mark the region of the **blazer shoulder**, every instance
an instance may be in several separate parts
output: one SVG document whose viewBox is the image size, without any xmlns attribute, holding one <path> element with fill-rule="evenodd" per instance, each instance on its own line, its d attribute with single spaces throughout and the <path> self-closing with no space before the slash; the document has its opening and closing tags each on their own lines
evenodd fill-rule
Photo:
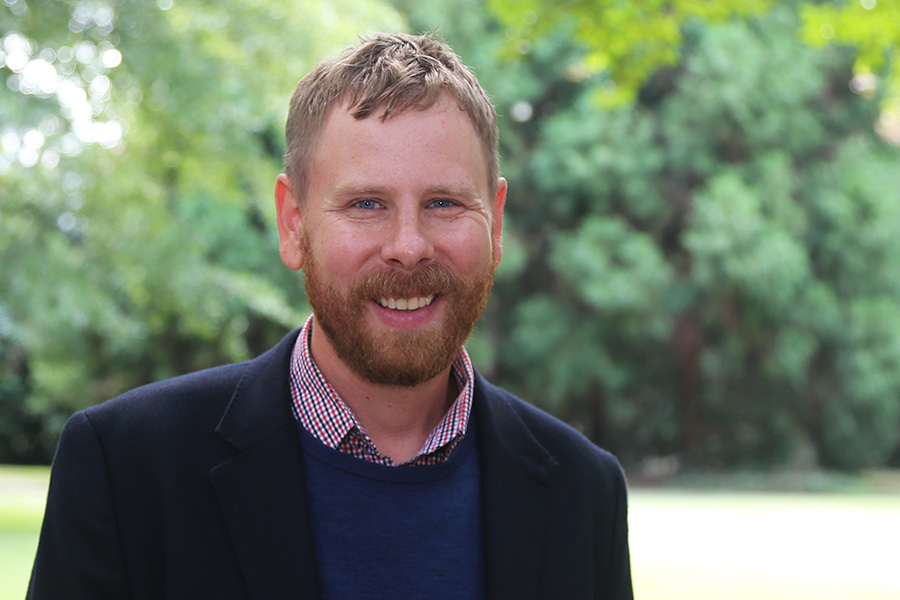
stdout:
<svg viewBox="0 0 900 600">
<path fill-rule="evenodd" d="M 224 437 L 211 435 L 232 415 L 229 423 L 238 425 L 237 439 L 248 439 L 268 435 L 274 430 L 284 426 L 290 419 L 288 373 L 288 364 L 299 330 L 295 330 L 283 338 L 279 344 L 252 360 L 211 368 L 136 388 L 108 401 L 86 409 L 83 413 L 103 445 L 110 448 L 125 448 L 158 456 L 191 451 L 195 445 L 205 448 L 208 441 L 214 438 L 221 441 Z M 226 431 L 233 434 L 234 426 Z"/>
<path fill-rule="evenodd" d="M 532 438 L 539 444 L 566 470 L 572 470 L 586 476 L 592 473 L 613 484 L 624 483 L 624 474 L 618 461 L 612 453 L 596 445 L 577 429 L 511 393 L 495 385 L 476 375 L 482 388 L 485 400 L 494 405 L 494 413 L 506 414 L 507 418 L 518 421 Z"/>
<path fill-rule="evenodd" d="M 150 421 L 167 420 L 181 413 L 189 413 L 195 410 L 209 409 L 211 405 L 225 407 L 250 362 L 243 362 L 208 369 L 137 387 L 103 403 L 87 408 L 83 412 L 91 422 L 135 420 L 145 425 Z"/>
<path fill-rule="evenodd" d="M 298 332 L 294 331 L 286 336 L 278 345 L 254 359 L 199 371 L 138 387 L 103 403 L 87 408 L 84 412 L 89 421 L 96 426 L 134 427 L 139 430 L 152 432 L 158 427 L 172 427 L 174 423 L 181 423 L 188 427 L 199 424 L 215 426 L 222 417 L 236 393 L 250 381 L 260 380 L 269 381 L 275 379 L 274 374 L 285 375 L 291 349 Z"/>
</svg>

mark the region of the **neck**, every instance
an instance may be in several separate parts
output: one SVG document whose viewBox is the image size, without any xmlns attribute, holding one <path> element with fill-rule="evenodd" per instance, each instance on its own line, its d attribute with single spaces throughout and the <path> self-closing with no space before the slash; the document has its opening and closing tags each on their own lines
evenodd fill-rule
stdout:
<svg viewBox="0 0 900 600">
<path fill-rule="evenodd" d="M 321 327 L 314 327 L 312 332 L 311 351 L 313 359 L 325 378 L 352 412 L 379 450 L 398 464 L 410 459 L 420 450 L 425 441 L 447 412 L 458 394 L 458 389 L 451 376 L 450 365 L 437 376 L 419 385 L 407 387 L 377 384 L 362 378 L 340 359 Z"/>
</svg>

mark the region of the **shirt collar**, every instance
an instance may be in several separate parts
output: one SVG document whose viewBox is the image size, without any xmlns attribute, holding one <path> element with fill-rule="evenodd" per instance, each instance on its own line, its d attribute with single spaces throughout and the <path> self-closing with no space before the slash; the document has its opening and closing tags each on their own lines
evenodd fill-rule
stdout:
<svg viewBox="0 0 900 600">
<path fill-rule="evenodd" d="M 290 382 L 293 414 L 303 427 L 328 447 L 345 452 L 364 459 L 389 465 L 395 464 L 390 458 L 379 452 L 353 413 L 327 381 L 313 360 L 310 349 L 310 343 L 314 319 L 310 315 L 298 336 L 290 361 Z M 434 464 L 446 460 L 455 446 L 464 436 L 471 411 L 473 392 L 474 370 L 470 359 L 464 347 L 452 363 L 451 376 L 455 378 L 460 393 L 440 422 L 426 440 L 417 455 L 402 464 L 407 465 Z"/>
</svg>

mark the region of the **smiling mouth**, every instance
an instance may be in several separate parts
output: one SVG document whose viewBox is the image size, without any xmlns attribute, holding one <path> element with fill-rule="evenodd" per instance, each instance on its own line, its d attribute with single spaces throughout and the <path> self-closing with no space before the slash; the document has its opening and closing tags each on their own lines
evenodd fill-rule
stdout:
<svg viewBox="0 0 900 600">
<path fill-rule="evenodd" d="M 437 296 L 435 295 L 424 297 L 400 298 L 381 298 L 377 300 L 378 304 L 385 308 L 393 310 L 409 312 L 423 308 L 431 304 Z"/>
</svg>

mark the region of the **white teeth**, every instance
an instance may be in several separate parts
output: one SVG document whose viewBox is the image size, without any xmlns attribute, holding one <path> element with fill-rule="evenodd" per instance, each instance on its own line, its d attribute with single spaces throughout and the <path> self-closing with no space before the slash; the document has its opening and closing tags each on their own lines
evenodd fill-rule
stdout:
<svg viewBox="0 0 900 600">
<path fill-rule="evenodd" d="M 383 297 L 379 299 L 379 304 L 386 308 L 404 311 L 413 311 L 431 304 L 435 297 L 436 296 L 422 297 L 404 298 L 396 299 Z"/>
</svg>

